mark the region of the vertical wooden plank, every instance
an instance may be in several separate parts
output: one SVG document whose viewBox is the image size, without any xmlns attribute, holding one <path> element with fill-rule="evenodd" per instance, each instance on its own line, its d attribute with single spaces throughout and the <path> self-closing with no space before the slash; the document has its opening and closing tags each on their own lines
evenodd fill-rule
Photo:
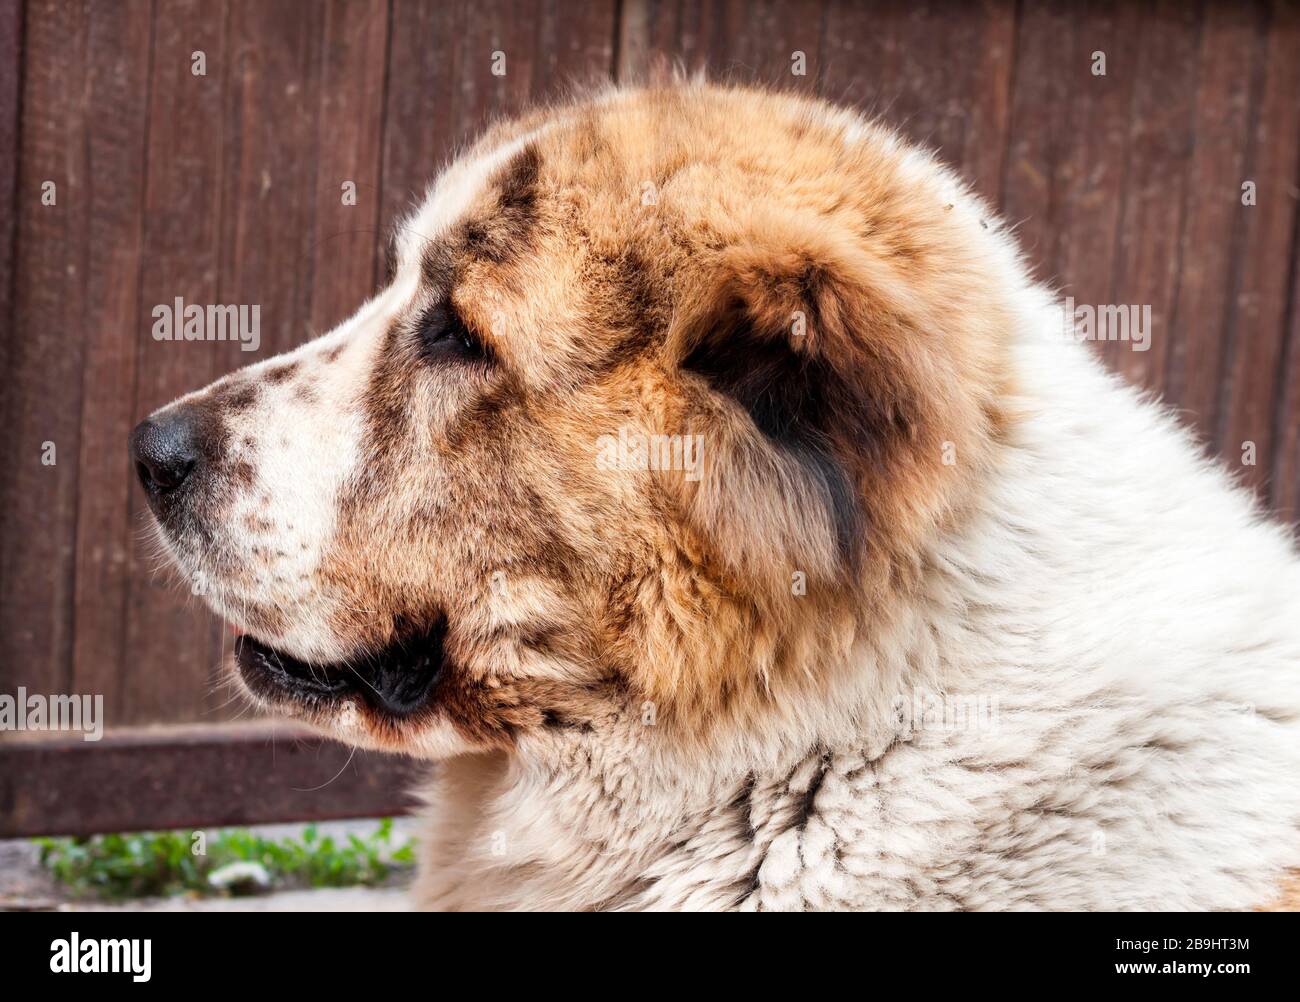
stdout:
<svg viewBox="0 0 1300 1002">
<path fill-rule="evenodd" d="M 617 78 L 624 83 L 654 82 L 679 69 L 689 74 L 704 72 L 712 81 L 754 83 L 773 88 L 814 92 L 824 65 L 822 54 L 825 4 L 810 0 L 746 3 L 731 0 L 697 3 L 680 0 L 638 0 L 623 7 Z M 802 75 L 794 73 L 796 51 L 804 54 Z"/>
<path fill-rule="evenodd" d="M 1293 206 L 1289 213 L 1293 222 L 1288 285 L 1286 294 L 1282 355 L 1277 373 L 1279 392 L 1274 406 L 1274 456 L 1272 461 L 1270 503 L 1281 516 L 1293 525 L 1300 525 L 1300 211 L 1293 207 L 1299 184 L 1286 190 Z M 1277 44 L 1273 48 L 1275 57 L 1286 61 L 1291 68 L 1300 63 L 1300 38 L 1298 38 L 1296 10 L 1279 5 L 1273 9 L 1277 18 Z M 1294 115 L 1285 120 L 1282 134 L 1272 137 L 1274 143 L 1300 146 L 1300 129 Z M 1291 131 L 1286 132 L 1285 121 L 1290 121 Z M 1278 200 L 1284 206 L 1288 203 L 1285 197 Z"/>
<path fill-rule="evenodd" d="M 115 7 L 86 6 L 86 88 L 83 94 L 85 185 L 76 195 L 86 201 L 83 311 L 75 329 L 66 333 L 82 342 L 77 512 L 69 533 L 75 545 L 71 690 L 105 695 L 105 719 L 119 724 L 130 714 L 122 696 L 122 632 L 128 584 L 129 525 L 125 513 L 133 479 L 125 442 L 135 419 L 132 395 L 136 372 L 135 335 L 137 330 L 145 177 L 141 164 L 146 146 L 151 45 L 151 0 L 131 0 Z"/>
<path fill-rule="evenodd" d="M 1181 249 L 1179 239 L 1194 193 L 1187 188 L 1193 160 L 1197 63 L 1200 23 L 1199 12 L 1193 7 L 1170 0 L 1143 11 L 1140 29 L 1144 55 L 1132 68 L 1136 75 L 1133 108 L 1123 154 L 1128 158 L 1128 180 L 1123 193 L 1115 277 L 1108 303 L 1131 308 L 1130 321 L 1141 318 L 1148 307 L 1150 320 L 1142 339 L 1108 341 L 1099 346 L 1111 365 L 1131 382 L 1162 391 L 1170 343 L 1179 336 L 1173 322 Z"/>
<path fill-rule="evenodd" d="M 88 229 L 90 193 L 85 156 L 85 110 L 81 99 L 87 84 L 87 23 L 82 6 L 63 0 L 46 0 L 27 7 L 24 32 L 21 152 L 17 197 L 16 293 L 6 386 L 4 477 L 0 506 L 0 667 L 10 685 L 24 684 L 36 691 L 67 692 L 70 682 L 75 525 L 80 441 L 80 398 L 84 352 L 84 276 L 90 252 Z M 56 185 L 56 204 L 42 205 L 42 184 L 48 180 Z M 42 465 L 44 442 L 55 444 L 56 465 Z"/>
<path fill-rule="evenodd" d="M 19 203 L 18 183 L 20 151 L 19 118 L 21 98 L 22 37 L 23 8 L 21 0 L 3 0 L 0 4 L 0 326 L 0 371 L 13 374 L 17 335 L 14 297 Z M 18 556 L 9 544 L 10 535 L 22 531 L 10 513 L 9 482 L 22 458 L 20 444 L 10 436 L 17 416 L 10 411 L 13 393 L 7 390 L 0 404 L 0 462 L 6 472 L 0 482 L 0 569 L 0 601 L 5 607 L 17 596 L 6 583 L 12 576 L 11 558 Z M 0 689 L 12 690 L 19 682 L 19 664 L 10 657 L 13 641 L 0 637 Z M 17 625 L 0 610 L 0 626 L 6 634 Z"/>
<path fill-rule="evenodd" d="M 1237 189 L 1240 222 L 1245 231 L 1234 286 L 1233 313 L 1221 386 L 1217 445 L 1222 455 L 1267 499 L 1272 471 L 1276 409 L 1284 404 L 1277 373 L 1284 360 L 1286 313 L 1297 211 L 1297 178 L 1300 173 L 1297 120 L 1300 103 L 1300 11 L 1290 4 L 1274 4 L 1266 20 L 1267 32 L 1262 52 L 1263 80 L 1255 105 L 1247 173 L 1257 186 L 1257 205 L 1240 207 L 1240 184 Z M 1242 465 L 1248 446 L 1253 446 L 1255 463 Z"/>
<path fill-rule="evenodd" d="M 1063 5 L 1032 4 L 1022 8 L 1018 16 L 1013 88 L 1002 177 L 999 182 L 999 208 L 1016 228 L 1017 239 L 1041 279 L 1057 282 L 1056 272 L 1058 215 L 1056 179 L 1062 154 L 1062 116 L 1069 105 L 1075 77 L 1071 63 L 1078 58 L 1080 46 L 1075 37 L 1075 23 Z"/>
<path fill-rule="evenodd" d="M 201 0 L 160 0 L 154 16 L 148 143 L 142 154 L 145 191 L 138 315 L 125 333 L 136 360 L 135 419 L 212 380 L 221 370 L 212 342 L 154 341 L 152 309 L 173 303 L 176 297 L 195 304 L 218 303 L 220 221 L 224 215 L 221 182 L 227 132 L 223 119 L 223 82 L 228 72 L 225 6 Z M 133 483 L 127 496 L 130 557 L 126 610 L 117 645 L 100 645 L 100 657 L 116 656 L 121 667 L 120 697 L 124 722 L 140 724 L 198 719 L 207 703 L 211 674 L 219 657 L 220 626 L 163 560 L 149 528 L 149 514 L 142 491 Z M 87 657 L 95 657 L 100 638 L 86 636 Z M 195 54 L 201 54 L 203 74 L 197 76 Z M 125 443 L 119 441 L 115 453 L 124 455 Z"/>
<path fill-rule="evenodd" d="M 1119 212 L 1126 175 L 1126 146 L 1136 68 L 1140 59 L 1137 7 L 1113 2 L 1084 8 L 1059 3 L 1025 5 L 1018 42 L 1007 180 L 1004 184 L 1004 213 L 1020 226 L 1025 247 L 1039 275 L 1082 304 L 1110 303 L 1120 222 Z M 1104 53 L 1106 75 L 1093 75 L 1094 53 Z"/>
<path fill-rule="evenodd" d="M 384 115 L 382 217 L 385 232 L 411 209 L 458 145 L 472 138 L 492 117 L 512 114 L 533 103 L 564 96 L 573 85 L 611 76 L 616 32 L 615 4 L 610 0 L 574 7 L 552 0 L 439 3 L 423 1 L 394 3 Z M 504 75 L 493 74 L 495 53 L 504 58 Z M 376 261 L 377 274 L 384 270 L 382 261 Z M 558 49 L 548 39 L 562 41 Z"/>
<path fill-rule="evenodd" d="M 7 371 L 10 343 L 13 333 L 14 252 L 16 228 L 19 139 L 18 133 L 21 75 L 22 0 L 0 0 L 0 321 L 5 325 L 0 338 L 0 371 Z"/>
<path fill-rule="evenodd" d="M 244 352 L 236 342 L 216 347 L 227 368 L 236 368 L 300 345 L 310 334 L 315 229 L 316 160 L 319 152 L 322 69 L 326 7 L 321 4 L 268 4 L 250 0 L 232 0 L 226 121 L 230 130 L 224 166 L 221 301 L 261 306 L 261 348 L 255 353 Z"/>
<path fill-rule="evenodd" d="M 1016 34 L 1015 4 L 1010 0 L 988 0 L 970 5 L 890 3 L 867 7 L 835 3 L 828 8 L 825 35 L 826 73 L 821 92 L 830 99 L 850 99 L 935 152 L 972 182 L 977 191 L 994 203 L 998 200 L 1010 113 L 1011 76 Z"/>
<path fill-rule="evenodd" d="M 389 0 L 328 0 L 326 11 L 314 211 L 317 236 L 312 247 L 313 284 L 310 322 L 313 332 L 324 332 L 351 314 L 375 289 L 374 262 L 379 240 L 382 120 L 389 26 Z M 344 183 L 355 186 L 350 199 L 345 199 Z"/>
<path fill-rule="evenodd" d="M 17 335 L 14 298 L 19 199 L 18 179 L 20 151 L 19 118 L 21 94 L 23 0 L 0 0 L 0 372 L 10 373 Z M 7 391 L 0 405 L 0 460 L 6 472 L 0 480 L 0 499 L 6 511 L 0 511 L 0 602 L 8 602 L 13 595 L 4 583 L 10 576 L 10 559 L 13 554 L 7 541 L 10 534 L 21 530 L 8 514 L 8 484 L 14 464 L 21 461 L 19 450 L 10 435 L 15 417 L 9 410 L 11 392 Z M 0 638 L 0 691 L 13 689 L 18 682 L 18 664 L 5 656 L 9 651 L 8 643 Z M 13 626 L 0 612 L 0 620 L 6 631 Z"/>
<path fill-rule="evenodd" d="M 538 3 L 537 8 L 536 50 L 529 93 L 530 98 L 543 99 L 562 95 L 566 90 L 606 86 L 614 71 L 614 45 L 620 29 L 617 23 L 620 5 L 610 0 L 595 3 L 571 4 L 560 2 Z"/>
<path fill-rule="evenodd" d="M 1204 10 L 1200 44 L 1194 130 L 1195 144 L 1187 179 L 1187 214 L 1180 241 L 1180 269 L 1164 381 L 1165 397 L 1196 425 L 1209 444 L 1214 444 L 1218 420 L 1218 391 L 1222 378 L 1226 320 L 1231 309 L 1229 288 L 1233 271 L 1241 255 L 1245 214 L 1254 211 L 1241 206 L 1241 185 L 1246 176 L 1253 68 L 1257 61 L 1259 10 L 1208 2 Z"/>
<path fill-rule="evenodd" d="M 620 83 L 632 85 L 652 83 L 661 80 L 675 68 L 691 73 L 708 70 L 715 78 L 722 75 L 722 67 L 711 64 L 717 49 L 724 47 L 727 32 L 725 4 L 721 2 L 683 3 L 678 0 L 626 0 L 621 11 L 619 60 L 616 71 Z"/>
<path fill-rule="evenodd" d="M 446 47 L 446 40 L 458 31 L 458 8 L 452 5 L 404 2 L 394 4 L 391 14 L 387 88 L 385 94 L 380 201 L 381 245 L 376 252 L 375 273 L 378 281 L 386 275 L 390 248 L 390 228 L 412 208 L 437 170 L 441 168 L 457 135 L 454 105 L 461 54 L 457 46 Z"/>
<path fill-rule="evenodd" d="M 718 30 L 709 38 L 711 63 L 703 68 L 719 79 L 750 82 L 781 90 L 815 93 L 825 69 L 824 37 L 826 4 L 812 0 L 794 0 L 748 3 L 743 0 L 728 0 L 715 25 Z"/>
<path fill-rule="evenodd" d="M 1276 444 L 1272 476 L 1271 504 L 1281 517 L 1293 525 L 1300 522 L 1300 297 L 1300 248 L 1292 246 L 1291 281 L 1288 299 L 1290 312 L 1287 320 L 1285 353 L 1278 374 L 1282 389 L 1276 412 Z"/>
</svg>

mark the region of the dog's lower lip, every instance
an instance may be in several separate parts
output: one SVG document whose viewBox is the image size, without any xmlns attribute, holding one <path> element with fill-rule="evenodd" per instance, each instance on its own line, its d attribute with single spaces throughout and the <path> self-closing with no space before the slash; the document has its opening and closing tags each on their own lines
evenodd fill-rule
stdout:
<svg viewBox="0 0 1300 1002">
<path fill-rule="evenodd" d="M 295 701 L 314 707 L 324 701 L 356 696 L 377 712 L 392 718 L 406 718 L 429 706 L 446 666 L 443 639 L 446 632 L 446 618 L 436 617 L 428 628 L 417 632 L 409 630 L 382 649 L 357 653 L 345 662 L 330 664 L 304 661 L 270 647 L 250 635 L 239 636 L 235 642 L 236 663 L 246 684 L 253 692 L 274 702 Z"/>
<path fill-rule="evenodd" d="M 288 694 L 329 696 L 342 694 L 354 687 L 348 677 L 335 671 L 329 666 L 311 664 L 275 650 L 248 635 L 241 635 L 235 641 L 236 662 L 245 679 L 257 689 L 260 682 L 269 681 L 280 687 Z"/>
</svg>

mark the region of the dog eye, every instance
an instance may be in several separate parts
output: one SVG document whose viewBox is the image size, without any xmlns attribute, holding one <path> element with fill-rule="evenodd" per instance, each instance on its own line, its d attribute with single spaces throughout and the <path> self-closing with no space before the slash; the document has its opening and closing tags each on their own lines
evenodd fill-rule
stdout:
<svg viewBox="0 0 1300 1002">
<path fill-rule="evenodd" d="M 416 328 L 422 357 L 431 360 L 443 360 L 480 358 L 483 354 L 482 345 L 464 323 L 451 303 L 445 300 L 428 307 L 417 320 Z"/>
</svg>

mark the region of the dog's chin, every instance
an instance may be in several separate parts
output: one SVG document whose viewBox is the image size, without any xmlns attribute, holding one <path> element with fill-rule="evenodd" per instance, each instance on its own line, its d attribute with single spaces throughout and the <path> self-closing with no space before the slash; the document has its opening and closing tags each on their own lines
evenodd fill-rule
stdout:
<svg viewBox="0 0 1300 1002">
<path fill-rule="evenodd" d="M 377 719 L 398 722 L 417 717 L 431 709 L 445 668 L 444 644 L 445 626 L 439 624 L 428 630 L 397 640 L 380 649 L 363 651 L 339 663 L 306 662 L 246 634 L 235 640 L 235 662 L 244 685 L 255 698 L 282 711 L 311 718 L 328 717 L 345 705 L 363 707 Z"/>
</svg>

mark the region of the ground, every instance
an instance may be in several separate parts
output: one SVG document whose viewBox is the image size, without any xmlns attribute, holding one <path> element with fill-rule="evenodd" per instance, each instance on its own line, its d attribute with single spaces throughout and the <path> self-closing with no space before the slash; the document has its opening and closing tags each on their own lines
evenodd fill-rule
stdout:
<svg viewBox="0 0 1300 1002">
<path fill-rule="evenodd" d="M 378 888 L 356 887 L 314 890 L 293 890 L 249 897 L 225 898 L 150 898 L 118 903 L 71 899 L 39 864 L 39 848 L 29 839 L 0 840 L 0 911 L 261 911 L 265 912 L 328 911 L 402 911 L 408 908 L 405 886 L 399 885 Z M 350 832 L 372 832 L 378 823 L 375 819 L 319 823 L 321 833 L 343 838 Z M 301 834 L 302 825 L 255 826 L 252 830 L 269 838 Z M 397 819 L 394 825 L 394 838 L 405 839 L 413 834 L 413 820 Z"/>
</svg>

